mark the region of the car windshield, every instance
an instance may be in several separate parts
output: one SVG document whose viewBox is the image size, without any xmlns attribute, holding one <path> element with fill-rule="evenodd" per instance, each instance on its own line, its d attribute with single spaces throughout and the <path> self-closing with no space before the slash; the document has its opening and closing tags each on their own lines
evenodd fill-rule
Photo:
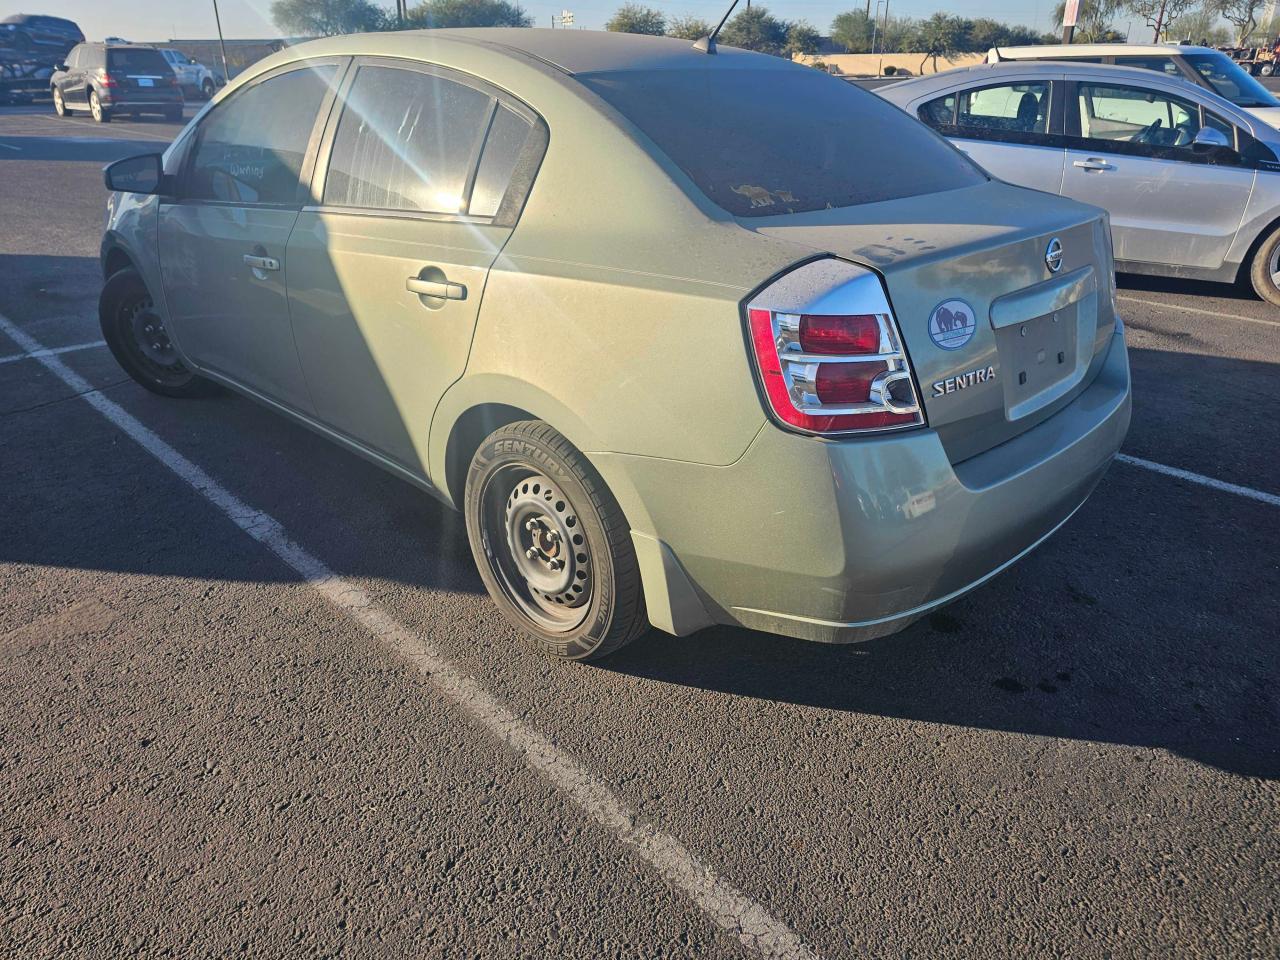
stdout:
<svg viewBox="0 0 1280 960">
<path fill-rule="evenodd" d="M 1278 107 L 1280 103 L 1271 93 L 1225 54 L 1217 53 L 1182 53 L 1184 58 L 1209 84 L 1219 95 L 1241 107 Z"/>
<path fill-rule="evenodd" d="M 151 49 L 113 49 L 108 52 L 108 69 L 123 71 L 127 73 L 136 72 L 145 72 L 158 73 L 162 76 L 171 70 L 158 51 Z"/>
<path fill-rule="evenodd" d="M 985 181 L 983 173 L 938 135 L 879 97 L 813 69 L 707 69 L 609 72 L 578 75 L 578 79 L 637 126 L 716 204 L 735 217 L 756 217 L 851 206 L 957 189 Z"/>
</svg>

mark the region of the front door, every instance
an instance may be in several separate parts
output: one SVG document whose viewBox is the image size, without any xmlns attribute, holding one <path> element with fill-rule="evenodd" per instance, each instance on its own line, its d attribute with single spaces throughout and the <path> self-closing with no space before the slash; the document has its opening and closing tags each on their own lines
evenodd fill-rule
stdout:
<svg viewBox="0 0 1280 960">
<path fill-rule="evenodd" d="M 1071 129 L 1062 192 L 1067 196 L 1105 208 L 1110 214 L 1116 260 L 1213 269 L 1221 266 L 1238 230 L 1254 184 L 1255 171 L 1241 164 L 1234 150 L 1199 151 L 1191 142 L 1203 124 L 1216 128 L 1234 142 L 1235 131 L 1231 124 L 1188 99 L 1153 89 L 1106 83 L 1078 82 L 1072 101 Z"/>
<path fill-rule="evenodd" d="M 289 241 L 287 277 L 294 334 L 318 420 L 420 475 L 425 475 L 429 426 L 438 399 L 464 370 L 488 271 L 509 236 L 518 204 L 506 196 L 513 172 L 537 146 L 534 115 L 478 82 L 451 72 L 393 61 L 358 62 L 343 98 L 342 113 L 326 137 L 329 161 L 314 187 L 324 202 L 302 213 Z"/>
<path fill-rule="evenodd" d="M 287 242 L 303 203 L 324 117 L 338 82 L 341 63 L 332 60 L 293 66 L 257 81 L 216 106 L 203 119 L 179 179 L 178 198 L 160 207 L 160 256 L 171 334 L 184 352 L 199 368 L 221 375 L 258 394 L 302 411 L 312 410 L 290 329 L 285 280 Z"/>
</svg>

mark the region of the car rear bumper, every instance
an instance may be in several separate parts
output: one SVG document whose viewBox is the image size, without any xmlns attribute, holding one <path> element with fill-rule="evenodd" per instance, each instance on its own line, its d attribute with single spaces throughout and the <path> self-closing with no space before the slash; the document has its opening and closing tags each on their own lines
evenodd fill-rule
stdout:
<svg viewBox="0 0 1280 960">
<path fill-rule="evenodd" d="M 118 110 L 170 109 L 184 103 L 182 91 L 176 87 L 160 88 L 144 93 L 103 93 L 99 95 L 103 106 Z"/>
<path fill-rule="evenodd" d="M 849 441 L 820 441 L 766 426 L 738 462 L 721 468 L 615 454 L 595 457 L 612 490 L 626 489 L 623 505 L 632 523 L 653 624 L 680 635 L 717 622 L 826 642 L 858 642 L 891 633 L 984 583 L 1043 542 L 1081 506 L 1107 469 L 1127 432 L 1131 410 L 1129 368 L 1122 333 L 1116 334 L 1096 379 L 1069 405 L 1048 420 L 996 447 L 953 466 L 935 432 L 927 430 Z"/>
</svg>

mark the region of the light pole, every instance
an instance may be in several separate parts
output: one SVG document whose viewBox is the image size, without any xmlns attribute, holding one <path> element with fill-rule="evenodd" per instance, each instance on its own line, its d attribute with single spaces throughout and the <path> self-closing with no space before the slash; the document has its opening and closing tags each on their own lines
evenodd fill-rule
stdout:
<svg viewBox="0 0 1280 960">
<path fill-rule="evenodd" d="M 212 0 L 219 40 L 221 57 L 224 68 L 224 82 L 229 83 L 230 79 L 229 70 L 225 48 L 219 13 L 217 4 L 217 0 Z"/>
<path fill-rule="evenodd" d="M 877 0 L 875 16 L 873 23 L 873 34 L 871 40 L 871 54 L 875 54 L 876 50 L 876 42 L 879 25 L 879 19 L 881 6 L 885 3 L 885 0 Z"/>
</svg>

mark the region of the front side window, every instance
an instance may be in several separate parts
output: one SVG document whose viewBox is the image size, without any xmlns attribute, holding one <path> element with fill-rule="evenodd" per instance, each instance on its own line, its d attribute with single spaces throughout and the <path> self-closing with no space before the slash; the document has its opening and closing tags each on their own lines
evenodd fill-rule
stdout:
<svg viewBox="0 0 1280 960">
<path fill-rule="evenodd" d="M 467 180 L 494 107 L 493 98 L 471 87 L 432 74 L 392 67 L 362 66 L 354 81 L 340 119 L 325 180 L 324 203 L 328 205 L 459 214 L 467 209 Z"/>
<path fill-rule="evenodd" d="M 187 198 L 250 204 L 296 204 L 299 200 L 301 171 L 319 111 L 337 73 L 333 64 L 321 64 L 280 74 L 242 90 L 210 113 L 199 129 L 184 194 Z"/>
<path fill-rule="evenodd" d="M 1090 84 L 1081 83 L 1078 95 L 1080 127 L 1080 136 L 1100 146 L 1126 145 L 1153 148 L 1190 148 L 1196 134 L 1200 128 L 1200 113 L 1198 105 L 1178 97 L 1140 88 Z M 1122 152 L 1145 152 L 1124 149 Z"/>
</svg>

